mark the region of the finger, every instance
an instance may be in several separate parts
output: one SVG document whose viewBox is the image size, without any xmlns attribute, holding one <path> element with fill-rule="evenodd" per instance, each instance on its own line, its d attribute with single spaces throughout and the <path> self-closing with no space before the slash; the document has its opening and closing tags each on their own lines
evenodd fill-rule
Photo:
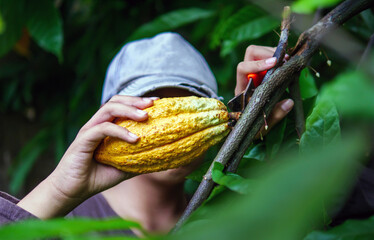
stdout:
<svg viewBox="0 0 374 240">
<path fill-rule="evenodd" d="M 274 47 L 269 47 L 253 45 L 249 45 L 251 46 L 247 47 L 244 58 L 244 61 L 255 61 L 264 59 L 272 57 L 274 53 L 276 48 Z"/>
<path fill-rule="evenodd" d="M 245 88 L 248 83 L 247 75 L 250 73 L 254 73 L 270 69 L 271 68 L 276 64 L 276 58 L 274 57 L 270 57 L 272 58 L 269 58 L 257 61 L 244 61 L 239 63 L 237 67 L 237 82 L 235 90 L 235 95 L 237 95 L 241 93 Z"/>
<path fill-rule="evenodd" d="M 84 130 L 83 131 L 96 125 L 105 122 L 110 122 L 114 120 L 115 118 L 119 117 L 131 119 L 137 121 L 142 121 L 146 120 L 148 116 L 147 112 L 144 111 L 137 108 L 138 107 L 130 106 L 125 104 L 114 102 L 108 102 L 101 108 L 98 111 L 83 127 L 80 131 Z"/>
<path fill-rule="evenodd" d="M 80 146 L 84 146 L 85 151 L 94 151 L 100 142 L 107 136 L 111 137 L 118 138 L 125 141 L 130 143 L 134 143 L 138 141 L 139 137 L 131 132 L 125 128 L 110 122 L 104 122 L 93 127 L 89 129 L 80 135 L 79 136 L 80 139 L 78 141 Z"/>
<path fill-rule="evenodd" d="M 149 107 L 153 105 L 153 101 L 159 99 L 158 97 L 146 97 L 148 98 L 142 97 L 127 96 L 121 95 L 116 95 L 112 97 L 108 102 L 114 102 L 128 105 L 136 107 L 142 109 Z"/>
<path fill-rule="evenodd" d="M 266 131 L 265 126 L 262 126 L 262 127 L 256 137 L 256 138 L 260 138 L 260 133 L 264 136 L 268 133 L 271 128 L 273 127 L 285 117 L 292 109 L 294 105 L 294 103 L 292 99 L 286 99 L 276 104 L 268 119 L 267 120 L 268 127 Z"/>
</svg>

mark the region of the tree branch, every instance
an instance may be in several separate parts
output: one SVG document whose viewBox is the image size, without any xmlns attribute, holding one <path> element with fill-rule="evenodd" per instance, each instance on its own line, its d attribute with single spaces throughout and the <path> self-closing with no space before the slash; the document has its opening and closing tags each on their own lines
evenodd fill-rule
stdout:
<svg viewBox="0 0 374 240">
<path fill-rule="evenodd" d="M 282 95 L 292 80 L 294 75 L 301 71 L 318 48 L 320 40 L 329 32 L 333 30 L 356 14 L 364 10 L 374 3 L 372 0 L 347 0 L 334 9 L 316 24 L 301 35 L 296 46 L 293 50 L 291 59 L 282 66 L 274 70 L 273 74 L 266 76 L 263 83 L 255 91 L 249 103 L 232 131 L 221 148 L 214 161 L 225 165 L 236 152 L 236 156 L 241 158 L 250 144 L 253 138 L 252 134 L 256 129 L 256 134 L 262 125 L 259 119 L 261 117 L 263 121 L 262 111 L 270 111 Z M 194 210 L 198 208 L 209 195 L 214 185 L 211 174 L 212 173 L 213 163 L 212 163 L 201 183 L 182 216 L 173 230 L 173 232 L 180 228 Z"/>
<path fill-rule="evenodd" d="M 282 63 L 287 50 L 289 32 L 290 28 L 291 20 L 291 11 L 289 6 L 284 7 L 282 16 L 283 18 L 281 26 L 281 32 L 280 39 L 273 57 L 276 57 L 278 63 L 273 68 L 268 71 L 263 80 L 263 83 L 268 81 L 269 77 L 274 73 L 275 69 L 279 67 Z M 227 169 L 228 172 L 236 172 L 243 155 L 248 147 L 252 142 L 261 128 L 264 124 L 264 116 L 262 115 L 257 117 L 257 118 L 254 122 L 253 127 L 251 127 L 244 141 L 249 143 L 247 144 L 241 144 L 236 152 L 230 160 Z M 272 109 L 279 99 L 271 103 L 271 109 L 265 109 L 264 112 L 266 116 L 269 116 Z"/>
</svg>

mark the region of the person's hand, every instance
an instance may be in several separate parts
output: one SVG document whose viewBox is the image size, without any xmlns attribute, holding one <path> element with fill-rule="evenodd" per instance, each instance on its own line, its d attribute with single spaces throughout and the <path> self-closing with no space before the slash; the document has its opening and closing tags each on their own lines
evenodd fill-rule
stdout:
<svg viewBox="0 0 374 240">
<path fill-rule="evenodd" d="M 101 108 L 97 112 L 81 129 L 56 168 L 49 177 L 38 186 L 28 195 L 20 201 L 19 205 L 40 218 L 49 218 L 66 214 L 83 201 L 93 195 L 109 188 L 133 176 L 109 166 L 101 164 L 93 160 L 93 154 L 98 145 L 106 136 L 115 137 L 134 144 L 140 138 L 133 134 L 126 129 L 117 125 L 112 122 L 116 117 L 121 117 L 139 121 L 147 120 L 147 112 L 140 110 L 152 106 L 154 98 L 146 98 L 123 96 L 115 96 Z M 48 198 L 47 202 L 40 198 Z"/>
<path fill-rule="evenodd" d="M 247 75 L 250 73 L 255 73 L 270 69 L 275 66 L 276 62 L 276 58 L 272 57 L 276 49 L 276 48 L 260 46 L 250 45 L 246 50 L 244 58 L 244 61 L 240 62 L 237 67 L 237 79 L 235 91 L 235 95 L 237 95 L 244 91 L 248 83 Z M 281 120 L 292 110 L 294 103 L 291 99 L 286 99 L 278 103 L 277 103 L 267 120 L 268 126 L 269 127 L 266 131 L 264 127 L 259 131 L 264 136 L 269 129 Z M 286 60 L 288 57 L 286 55 Z"/>
</svg>

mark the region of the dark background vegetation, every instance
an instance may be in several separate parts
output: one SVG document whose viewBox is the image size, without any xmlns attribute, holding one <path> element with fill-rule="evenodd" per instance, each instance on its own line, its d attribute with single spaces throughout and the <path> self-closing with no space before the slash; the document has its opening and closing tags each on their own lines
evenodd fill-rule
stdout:
<svg viewBox="0 0 374 240">
<path fill-rule="evenodd" d="M 0 190 L 22 197 L 51 172 L 60 159 L 80 128 L 99 108 L 103 82 L 107 66 L 121 46 L 127 42 L 167 31 L 178 32 L 195 46 L 206 58 L 219 83 L 219 94 L 225 98 L 225 104 L 234 94 L 236 65 L 242 60 L 246 47 L 251 44 L 273 46 L 277 45 L 282 7 L 289 4 L 296 13 L 288 46 L 293 46 L 299 34 L 313 24 L 313 19 L 328 12 L 339 0 L 258 1 L 224 0 L 198 1 L 147 0 L 143 1 L 127 0 L 100 1 L 96 0 L 18 0 L 12 1 L 0 0 Z M 196 231 L 184 230 L 186 238 L 192 239 L 198 237 L 225 239 L 226 234 L 231 237 L 245 238 L 250 232 L 255 239 L 297 239 L 314 229 L 329 229 L 331 209 L 340 205 L 331 206 L 332 193 L 339 191 L 347 193 L 354 182 L 355 174 L 353 164 L 369 158 L 372 144 L 370 136 L 374 116 L 373 59 L 370 54 L 363 58 L 363 53 L 374 30 L 374 12 L 369 9 L 357 15 L 324 40 L 320 53 L 315 55 L 308 68 L 303 70 L 300 77 L 301 90 L 307 122 L 305 134 L 300 138 L 296 135 L 293 112 L 264 138 L 251 146 L 244 157 L 237 175 L 222 172 L 223 166 L 216 165 L 213 179 L 221 185 L 216 187 L 207 204 L 193 216 L 190 227 Z M 186 191 L 193 192 L 208 164 L 208 162 L 188 178 Z M 243 195 L 252 193 L 254 188 L 257 194 L 227 207 L 227 202 L 218 200 L 237 194 Z M 213 215 L 215 220 L 201 229 L 195 227 L 200 220 Z M 350 232 L 349 225 L 331 232 L 338 234 Z M 226 219 L 228 229 L 217 227 L 223 215 Z M 319 239 L 321 232 L 314 232 L 305 239 Z M 217 148 L 208 152 L 207 160 L 214 158 Z M 74 223 L 65 225 L 74 236 Z M 358 229 L 366 233 L 368 229 L 359 224 Z M 275 226 L 271 232 L 266 229 L 268 225 Z M 360 62 L 362 72 L 355 71 Z M 284 162 L 279 168 L 271 166 Z M 367 223 L 372 224 L 374 220 L 370 218 Z M 90 229 L 95 229 L 93 222 Z"/>
<path fill-rule="evenodd" d="M 236 66 L 242 59 L 246 47 L 249 43 L 276 46 L 278 36 L 272 31 L 278 28 L 279 20 L 268 15 L 258 7 L 252 6 L 245 1 L 118 1 L 54 1 L 44 0 L 39 2 L 27 1 L 2 1 L 3 16 L 5 25 L 0 53 L 4 54 L 0 61 L 1 97 L 0 103 L 2 134 L 2 165 L 1 184 L 2 190 L 14 192 L 20 197 L 31 189 L 50 172 L 59 160 L 79 129 L 95 112 L 99 107 L 103 82 L 107 66 L 118 50 L 128 41 L 144 37 L 150 37 L 162 31 L 176 31 L 193 44 L 206 58 L 217 78 L 221 95 L 227 100 L 233 96 Z M 222 41 L 225 36 L 230 34 L 232 26 L 240 26 L 257 18 L 264 18 L 255 28 L 261 31 L 252 33 L 252 42 L 242 40 L 231 44 L 238 48 L 228 48 L 231 53 L 226 53 L 223 58 L 220 54 Z M 241 15 L 232 20 L 231 26 L 225 26 L 227 17 L 241 11 Z M 148 25 L 147 24 L 163 15 L 175 11 L 174 13 Z M 6 36 L 10 31 L 14 34 L 13 40 Z M 271 23 L 262 32 L 261 25 Z M 24 150 L 27 142 L 29 148 Z M 33 8 L 41 9 L 36 12 Z"/>
</svg>

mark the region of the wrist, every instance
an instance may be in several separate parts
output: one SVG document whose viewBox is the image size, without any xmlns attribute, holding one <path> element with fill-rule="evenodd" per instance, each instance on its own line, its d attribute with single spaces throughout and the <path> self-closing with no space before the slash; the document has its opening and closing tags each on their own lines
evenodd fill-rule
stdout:
<svg viewBox="0 0 374 240">
<path fill-rule="evenodd" d="M 42 182 L 20 201 L 17 205 L 41 219 L 48 219 L 57 217 L 61 217 L 66 215 L 82 202 L 84 201 L 84 198 L 72 198 L 66 195 L 58 190 L 53 183 L 51 176 L 50 176 Z"/>
</svg>

